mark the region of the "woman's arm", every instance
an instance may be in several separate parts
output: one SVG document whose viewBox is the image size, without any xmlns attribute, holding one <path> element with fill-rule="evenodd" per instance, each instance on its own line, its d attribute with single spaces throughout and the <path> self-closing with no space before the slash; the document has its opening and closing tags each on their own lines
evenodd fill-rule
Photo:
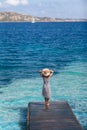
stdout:
<svg viewBox="0 0 87 130">
<path fill-rule="evenodd" d="M 54 71 L 52 70 L 50 70 L 50 77 L 53 75 Z"/>
<path fill-rule="evenodd" d="M 43 77 L 43 74 L 41 69 L 39 72 L 42 77 Z"/>
</svg>

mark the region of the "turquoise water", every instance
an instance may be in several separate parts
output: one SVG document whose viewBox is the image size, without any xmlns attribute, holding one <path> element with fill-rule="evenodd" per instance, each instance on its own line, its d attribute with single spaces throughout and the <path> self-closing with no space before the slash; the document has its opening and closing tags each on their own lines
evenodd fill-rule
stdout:
<svg viewBox="0 0 87 130">
<path fill-rule="evenodd" d="M 67 100 L 71 106 L 74 113 L 81 124 L 84 128 L 84 130 L 87 130 L 87 37 L 86 39 L 87 33 L 87 23 L 77 22 L 79 23 L 33 23 L 35 24 L 29 23 L 0 23 L 0 130 L 26 130 L 26 116 L 27 106 L 29 102 L 34 101 L 44 101 L 44 100 L 41 94 L 42 90 L 42 84 L 43 82 L 38 72 L 41 69 L 47 67 L 53 69 L 55 72 L 51 80 L 51 86 L 52 94 L 51 101 L 58 100 Z"/>
</svg>

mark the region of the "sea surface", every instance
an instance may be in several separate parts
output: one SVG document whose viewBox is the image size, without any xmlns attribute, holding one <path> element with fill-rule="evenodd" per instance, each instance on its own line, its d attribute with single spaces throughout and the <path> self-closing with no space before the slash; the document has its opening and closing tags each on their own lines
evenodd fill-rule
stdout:
<svg viewBox="0 0 87 130">
<path fill-rule="evenodd" d="M 51 80 L 51 88 L 52 92 L 51 101 L 66 100 L 71 106 L 74 113 L 81 124 L 85 130 L 87 130 L 87 22 L 62 22 L 58 23 L 0 23 L 0 130 L 26 130 L 26 116 L 27 106 L 29 102 L 44 101 L 42 94 L 42 86 L 43 82 L 38 71 L 44 68 L 49 68 L 54 70 L 54 74 Z"/>
</svg>

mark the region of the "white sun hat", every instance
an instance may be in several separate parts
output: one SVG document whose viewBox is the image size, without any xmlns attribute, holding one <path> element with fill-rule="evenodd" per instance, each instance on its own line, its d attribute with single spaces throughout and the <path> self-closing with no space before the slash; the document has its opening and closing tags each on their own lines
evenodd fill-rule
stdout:
<svg viewBox="0 0 87 130">
<path fill-rule="evenodd" d="M 47 68 L 44 69 L 43 68 L 41 72 L 43 76 L 50 76 L 50 75 L 52 71 L 53 70 L 51 70 Z"/>
</svg>

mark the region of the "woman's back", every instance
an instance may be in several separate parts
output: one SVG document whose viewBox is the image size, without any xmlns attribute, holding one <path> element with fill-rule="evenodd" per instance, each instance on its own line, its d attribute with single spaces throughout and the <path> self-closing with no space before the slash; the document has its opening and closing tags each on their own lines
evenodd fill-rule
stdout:
<svg viewBox="0 0 87 130">
<path fill-rule="evenodd" d="M 45 77 L 43 77 L 43 82 L 44 82 L 43 86 L 42 93 L 45 98 L 50 98 L 51 94 L 50 83 L 50 79 Z"/>
</svg>

